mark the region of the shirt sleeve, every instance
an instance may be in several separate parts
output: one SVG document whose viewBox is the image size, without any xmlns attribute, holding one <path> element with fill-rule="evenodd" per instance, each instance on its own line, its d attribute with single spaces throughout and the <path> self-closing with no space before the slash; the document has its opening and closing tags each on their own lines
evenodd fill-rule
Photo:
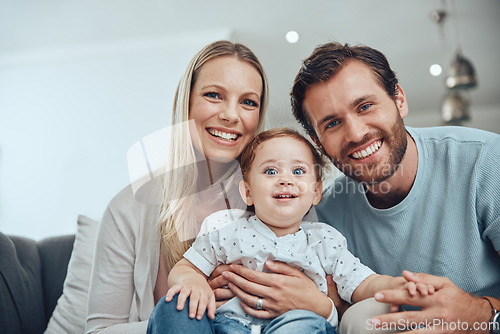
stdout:
<svg viewBox="0 0 500 334">
<path fill-rule="evenodd" d="M 209 232 L 211 226 L 212 226 L 210 215 L 203 222 L 199 233 L 194 242 L 184 255 L 184 257 L 200 270 L 208 277 L 218 265 L 217 259 L 217 255 L 215 252 L 215 248 L 212 243 L 213 239 L 215 244 L 218 239 L 218 229 Z"/>
<path fill-rule="evenodd" d="M 500 157 L 500 136 L 494 136 L 491 140 L 486 143 L 477 162 L 476 175 L 476 205 L 479 228 L 482 233 L 482 237 L 491 241 L 496 251 L 500 251 L 500 179 L 499 175 Z"/>
<path fill-rule="evenodd" d="M 232 209 L 233 210 L 222 210 L 209 215 L 203 222 L 198 235 L 192 245 L 183 256 L 207 276 L 209 276 L 217 266 L 226 262 L 226 255 L 223 246 L 223 235 L 228 232 L 228 227 L 233 224 L 237 224 L 238 219 L 245 216 L 245 211 Z"/>
<path fill-rule="evenodd" d="M 333 279 L 337 286 L 338 292 L 341 298 L 351 303 L 352 294 L 359 284 L 370 275 L 375 273 L 371 269 L 361 263 L 359 259 L 354 256 L 348 249 L 346 239 L 342 234 L 332 227 L 326 224 L 319 224 L 323 230 L 324 235 L 322 245 L 319 250 L 320 254 L 320 259 L 325 262 L 323 264 L 326 273 L 332 275 Z"/>
</svg>

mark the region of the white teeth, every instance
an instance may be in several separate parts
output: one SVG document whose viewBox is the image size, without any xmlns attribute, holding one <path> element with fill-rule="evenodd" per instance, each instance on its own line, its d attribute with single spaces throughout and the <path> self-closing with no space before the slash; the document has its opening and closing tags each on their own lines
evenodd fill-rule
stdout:
<svg viewBox="0 0 500 334">
<path fill-rule="evenodd" d="M 214 136 L 227 140 L 235 141 L 238 137 L 238 135 L 233 133 L 228 133 L 213 129 L 209 129 L 209 133 Z"/>
<path fill-rule="evenodd" d="M 277 195 L 276 198 L 293 198 L 296 196 L 290 195 Z"/>
<path fill-rule="evenodd" d="M 367 148 L 363 150 L 352 153 L 352 157 L 356 159 L 362 159 L 367 157 L 371 155 L 377 151 L 381 146 L 382 142 L 379 140 L 371 145 Z"/>
</svg>

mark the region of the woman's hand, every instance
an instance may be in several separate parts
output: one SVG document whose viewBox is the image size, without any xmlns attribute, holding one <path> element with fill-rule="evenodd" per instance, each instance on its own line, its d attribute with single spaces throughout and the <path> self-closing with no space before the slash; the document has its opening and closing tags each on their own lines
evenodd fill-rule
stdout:
<svg viewBox="0 0 500 334">
<path fill-rule="evenodd" d="M 216 304 L 217 309 L 236 295 L 228 288 L 228 280 L 222 276 L 222 272 L 231 270 L 229 265 L 219 265 L 212 273 L 208 279 L 208 283 L 212 290 L 215 296 Z"/>
<path fill-rule="evenodd" d="M 223 277 L 229 282 L 228 286 L 235 295 L 242 301 L 241 305 L 246 312 L 250 315 L 259 318 L 272 318 L 294 309 L 301 309 L 313 311 L 327 319 L 332 311 L 332 305 L 328 297 L 321 292 L 313 281 L 298 269 L 292 267 L 284 263 L 267 260 L 266 267 L 274 273 L 267 273 L 260 272 L 238 265 L 230 265 L 231 271 L 227 271 L 223 273 Z M 259 310 L 257 307 L 257 301 L 259 297 L 263 299 L 262 306 Z"/>
</svg>

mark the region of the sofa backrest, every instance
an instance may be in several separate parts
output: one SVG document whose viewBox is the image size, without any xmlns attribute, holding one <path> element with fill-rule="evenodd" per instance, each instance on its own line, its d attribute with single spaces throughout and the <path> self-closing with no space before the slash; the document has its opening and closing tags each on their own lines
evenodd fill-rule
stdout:
<svg viewBox="0 0 500 334">
<path fill-rule="evenodd" d="M 0 276 L 2 281 L 0 283 L 0 332 L 5 333 L 42 333 L 45 327 L 45 322 L 42 281 L 41 280 L 41 266 L 36 241 L 21 237 L 9 237 L 0 233 Z"/>
<path fill-rule="evenodd" d="M 48 320 L 62 291 L 63 282 L 66 275 L 68 261 L 71 254 L 74 236 L 55 237 L 59 240 L 46 239 L 39 242 L 24 237 L 10 236 L 0 233 L 0 333 L 43 333 L 47 325 Z"/>
<path fill-rule="evenodd" d="M 67 235 L 65 236 L 60 236 L 47 238 L 42 240 L 37 243 L 41 264 L 42 273 L 41 274 L 43 291 L 44 295 L 45 324 L 46 326 L 56 306 L 57 302 L 63 291 L 63 286 L 67 273 L 68 264 L 71 256 L 75 239 L 75 235 Z"/>
</svg>

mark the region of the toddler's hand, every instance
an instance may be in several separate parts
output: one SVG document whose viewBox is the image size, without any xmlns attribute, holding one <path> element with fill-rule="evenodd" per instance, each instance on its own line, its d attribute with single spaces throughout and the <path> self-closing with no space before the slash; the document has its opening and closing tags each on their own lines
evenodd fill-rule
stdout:
<svg viewBox="0 0 500 334">
<path fill-rule="evenodd" d="M 214 319 L 216 307 L 214 294 L 207 282 L 201 282 L 193 280 L 190 280 L 173 286 L 168 291 L 165 298 L 166 302 L 171 301 L 175 294 L 179 293 L 177 305 L 177 310 L 181 310 L 184 308 L 185 302 L 188 297 L 190 298 L 189 305 L 189 317 L 192 318 L 196 317 L 200 321 L 206 309 L 207 315 L 210 319 Z"/>
<path fill-rule="evenodd" d="M 407 281 L 402 288 L 407 290 L 411 296 L 413 296 L 417 295 L 417 291 L 420 295 L 425 296 L 432 295 L 436 291 L 434 285 L 421 283 L 419 282 L 416 283 L 412 281 L 407 280 Z"/>
</svg>

